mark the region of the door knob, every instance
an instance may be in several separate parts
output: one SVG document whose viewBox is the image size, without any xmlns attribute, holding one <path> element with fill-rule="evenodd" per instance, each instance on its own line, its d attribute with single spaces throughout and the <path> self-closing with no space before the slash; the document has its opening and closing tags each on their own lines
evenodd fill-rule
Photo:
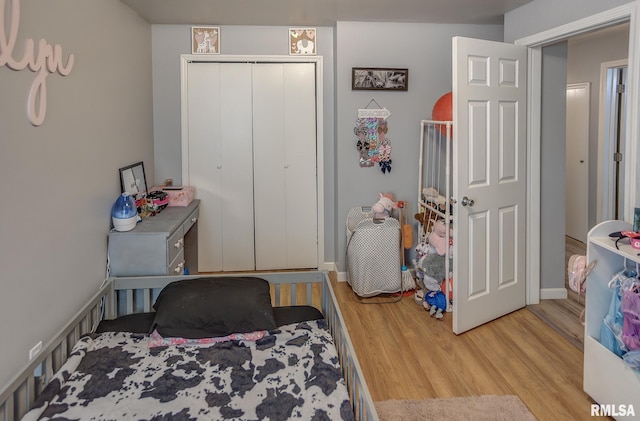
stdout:
<svg viewBox="0 0 640 421">
<path fill-rule="evenodd" d="M 470 206 L 470 207 L 474 205 L 475 201 L 472 199 L 467 198 L 469 197 L 464 196 L 461 201 L 462 206 Z"/>
</svg>

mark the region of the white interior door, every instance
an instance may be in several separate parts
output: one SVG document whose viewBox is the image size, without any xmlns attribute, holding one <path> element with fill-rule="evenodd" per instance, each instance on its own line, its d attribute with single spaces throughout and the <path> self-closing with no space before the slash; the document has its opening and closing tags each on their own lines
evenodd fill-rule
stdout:
<svg viewBox="0 0 640 421">
<path fill-rule="evenodd" d="M 201 63 L 188 64 L 187 90 L 188 138 L 188 179 L 184 182 L 195 187 L 196 197 L 201 200 L 199 222 L 198 249 L 198 272 L 249 270 L 255 269 L 254 254 L 252 136 L 252 118 L 251 65 L 244 63 Z"/>
<path fill-rule="evenodd" d="M 587 213 L 588 207 L 588 167 L 589 112 L 590 88 L 588 83 L 580 83 L 567 85 L 566 142 L 566 174 L 565 178 L 566 198 L 565 234 L 586 244 L 588 225 Z"/>
<path fill-rule="evenodd" d="M 316 130 L 315 64 L 311 63 L 271 63 L 253 65 L 253 103 L 255 235 L 256 269 L 261 270 L 277 269 L 318 268 L 317 247 Z"/>
<path fill-rule="evenodd" d="M 458 334 L 525 306 L 526 297 L 525 268 L 526 206 L 526 47 L 489 41 L 455 37 L 453 41 L 453 161 L 454 232 L 454 290 L 453 331 Z"/>
</svg>

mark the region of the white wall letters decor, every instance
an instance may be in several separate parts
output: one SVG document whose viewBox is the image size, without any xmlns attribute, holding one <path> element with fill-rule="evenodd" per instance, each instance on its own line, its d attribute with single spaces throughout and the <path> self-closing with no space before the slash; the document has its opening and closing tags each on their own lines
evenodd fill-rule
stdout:
<svg viewBox="0 0 640 421">
<path fill-rule="evenodd" d="M 31 86 L 27 101 L 27 115 L 31 123 L 35 126 L 40 126 L 44 121 L 46 114 L 46 79 L 49 74 L 56 72 L 63 76 L 69 75 L 74 63 L 74 54 L 69 54 L 65 65 L 62 59 L 62 47 L 58 44 L 51 46 L 44 38 L 39 40 L 37 50 L 33 39 L 25 39 L 24 56 L 19 60 L 13 57 L 20 17 L 20 0 L 10 0 L 10 18 L 8 22 L 9 27 L 5 29 L 5 0 L 0 0 L 0 67 L 5 65 L 12 70 L 21 71 L 28 67 L 36 76 Z"/>
</svg>

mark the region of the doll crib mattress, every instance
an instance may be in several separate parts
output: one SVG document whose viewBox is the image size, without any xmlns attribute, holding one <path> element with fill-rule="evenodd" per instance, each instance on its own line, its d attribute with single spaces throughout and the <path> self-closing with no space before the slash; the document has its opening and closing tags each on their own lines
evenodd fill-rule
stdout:
<svg viewBox="0 0 640 421">
<path fill-rule="evenodd" d="M 348 393 L 339 365 L 338 355 L 326 322 L 322 319 L 289 324 L 271 330 L 227 338 L 216 338 L 217 343 L 164 345 L 149 347 L 154 335 L 128 332 L 108 332 L 87 334 L 77 343 L 68 359 L 40 396 L 34 407 L 23 419 L 255 419 L 283 420 L 291 418 L 345 420 L 353 419 Z"/>
</svg>

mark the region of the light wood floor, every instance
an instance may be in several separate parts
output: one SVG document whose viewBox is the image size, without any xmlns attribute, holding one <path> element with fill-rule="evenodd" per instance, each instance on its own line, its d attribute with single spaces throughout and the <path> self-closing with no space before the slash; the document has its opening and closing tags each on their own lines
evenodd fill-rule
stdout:
<svg viewBox="0 0 640 421">
<path fill-rule="evenodd" d="M 423 399 L 490 394 L 503 395 L 518 395 L 538 420 L 590 420 L 590 405 L 594 402 L 582 390 L 583 353 L 560 334 L 527 309 L 522 309 L 458 336 L 452 333 L 452 314 L 448 313 L 439 321 L 429 316 L 428 312 L 414 302 L 413 297 L 404 297 L 400 302 L 392 304 L 361 304 L 346 282 L 337 282 L 335 272 L 330 275 L 347 327 L 374 401 L 393 399 Z"/>
<path fill-rule="evenodd" d="M 582 351 L 584 348 L 584 326 L 581 321 L 581 314 L 584 310 L 585 294 L 579 295 L 570 289 L 568 282 L 568 275 L 565 269 L 565 287 L 568 292 L 568 299 L 551 299 L 541 300 L 540 304 L 527 306 L 527 308 L 570 341 L 575 346 Z M 573 254 L 586 255 L 586 245 L 579 241 L 570 237 L 565 237 L 565 268 L 567 267 L 569 259 Z"/>
</svg>

